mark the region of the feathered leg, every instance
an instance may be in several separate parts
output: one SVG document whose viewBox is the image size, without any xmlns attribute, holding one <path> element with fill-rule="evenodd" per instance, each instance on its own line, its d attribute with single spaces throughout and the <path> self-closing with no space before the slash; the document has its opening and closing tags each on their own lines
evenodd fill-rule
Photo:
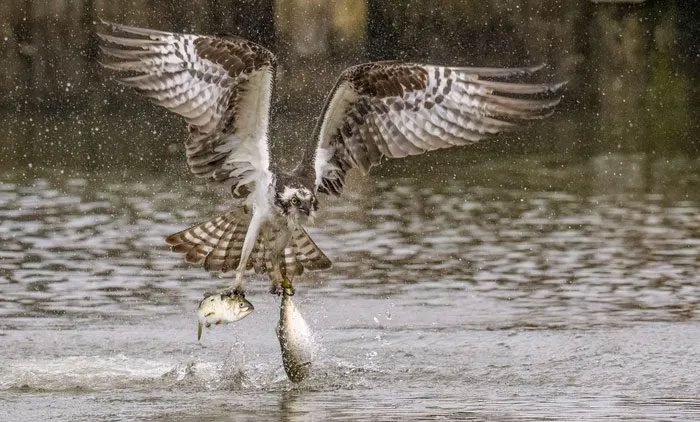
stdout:
<svg viewBox="0 0 700 422">
<path fill-rule="evenodd" d="M 241 251 L 241 257 L 236 272 L 235 280 L 233 286 L 234 290 L 240 294 L 244 294 L 244 283 L 243 276 L 247 267 L 248 260 L 255 245 L 263 220 L 262 213 L 254 211 L 252 218 L 248 227 Z"/>
<path fill-rule="evenodd" d="M 291 296 L 294 292 L 292 285 L 293 277 L 303 274 L 303 267 L 296 257 L 296 248 L 293 239 L 290 238 L 288 245 L 284 250 L 282 255 L 275 258 L 275 260 L 269 261 L 269 265 L 274 268 L 268 268 L 268 273 L 272 281 L 272 285 L 269 292 L 276 295 L 280 295 L 285 291 Z"/>
</svg>

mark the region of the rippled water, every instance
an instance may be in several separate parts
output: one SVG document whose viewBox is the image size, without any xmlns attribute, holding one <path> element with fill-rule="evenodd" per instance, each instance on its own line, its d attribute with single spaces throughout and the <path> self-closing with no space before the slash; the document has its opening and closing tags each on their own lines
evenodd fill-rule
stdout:
<svg viewBox="0 0 700 422">
<path fill-rule="evenodd" d="M 475 159 L 439 153 L 382 169 L 381 178 L 352 180 L 345 199 L 322 202 L 323 216 L 311 233 L 335 263 L 332 270 L 299 280 L 296 299 L 323 348 L 311 379 L 295 387 L 285 379 L 275 333 L 278 299 L 266 293 L 267 281 L 252 276 L 248 290 L 257 312 L 236 324 L 210 330 L 198 345 L 194 309 L 203 292 L 228 284 L 184 263 L 163 245 L 164 236 L 217 213 L 222 201 L 201 184 L 174 176 L 130 174 L 107 175 L 38 171 L 4 174 L 0 187 L 0 420 L 150 419 L 173 420 L 282 418 L 286 420 L 442 418 L 458 419 L 700 418 L 700 185 L 700 160 L 615 154 L 576 160 L 555 155 Z M 422 173 L 405 170 L 413 166 L 422 169 L 426 177 L 406 177 Z"/>
</svg>

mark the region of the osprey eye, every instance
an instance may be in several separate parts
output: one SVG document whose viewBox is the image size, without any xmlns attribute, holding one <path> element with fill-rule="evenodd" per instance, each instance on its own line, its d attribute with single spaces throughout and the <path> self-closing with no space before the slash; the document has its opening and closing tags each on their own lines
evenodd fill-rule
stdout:
<svg viewBox="0 0 700 422">
<path fill-rule="evenodd" d="M 297 197 L 293 197 L 290 202 L 291 202 L 291 204 L 295 206 L 299 205 L 299 199 Z"/>
</svg>

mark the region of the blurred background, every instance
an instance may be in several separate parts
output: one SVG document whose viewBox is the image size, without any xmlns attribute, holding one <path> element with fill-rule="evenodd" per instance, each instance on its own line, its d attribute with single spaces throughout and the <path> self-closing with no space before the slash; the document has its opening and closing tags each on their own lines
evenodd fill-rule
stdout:
<svg viewBox="0 0 700 422">
<path fill-rule="evenodd" d="M 278 54 L 280 61 L 273 122 L 273 137 L 288 146 L 308 137 L 328 91 L 341 70 L 353 64 L 378 59 L 400 59 L 452 65 L 515 66 L 545 62 L 549 66 L 538 79 L 570 82 L 559 114 L 541 130 L 548 137 L 531 136 L 526 146 L 505 148 L 512 153 L 553 149 L 587 156 L 606 151 L 642 152 L 648 154 L 697 153 L 699 149 L 697 112 L 700 99 L 697 80 L 700 70 L 700 8 L 692 1 L 561 1 L 553 0 L 475 1 L 411 1 L 337 0 L 194 0 L 185 7 L 179 1 L 165 0 L 103 1 L 95 0 L 15 1 L 0 3 L 0 59 L 4 65 L 0 80 L 0 120 L 5 130 L 0 133 L 0 166 L 24 170 L 25 164 L 93 168 L 120 161 L 155 167 L 155 171 L 174 165 L 178 169 L 184 168 L 180 145 L 185 130 L 176 118 L 123 91 L 97 63 L 99 55 L 94 33 L 98 18 L 164 30 L 212 34 L 228 32 L 259 42 Z M 491 142 L 476 149 L 505 149 Z"/>
</svg>

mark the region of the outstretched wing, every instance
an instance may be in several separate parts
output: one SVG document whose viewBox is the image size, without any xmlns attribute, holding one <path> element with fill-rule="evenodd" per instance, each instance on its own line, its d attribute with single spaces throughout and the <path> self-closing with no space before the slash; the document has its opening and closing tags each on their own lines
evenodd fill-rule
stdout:
<svg viewBox="0 0 700 422">
<path fill-rule="evenodd" d="M 98 33 L 104 58 L 102 65 L 107 68 L 128 73 L 118 80 L 158 104 L 184 117 L 189 127 L 189 136 L 185 144 L 189 168 L 195 175 L 230 186 L 233 196 L 244 198 L 253 188 L 253 183 L 268 172 L 269 163 L 267 137 L 270 101 L 276 61 L 274 55 L 263 47 L 252 42 L 232 36 L 207 36 L 172 33 L 103 22 L 103 31 Z"/>
<path fill-rule="evenodd" d="M 301 172 L 315 172 L 315 184 L 319 192 L 337 195 L 341 193 L 347 172 L 352 168 L 358 168 L 366 174 L 372 166 L 379 164 L 383 157 L 398 158 L 444 148 L 471 144 L 495 134 L 516 128 L 524 121 L 547 117 L 560 100 L 560 96 L 555 94 L 564 85 L 530 84 L 499 81 L 500 78 L 531 73 L 541 68 L 484 68 L 450 67 L 394 62 L 377 62 L 352 67 L 343 72 L 328 98 L 316 130 L 318 144 L 305 152 L 305 159 L 297 169 Z"/>
</svg>

